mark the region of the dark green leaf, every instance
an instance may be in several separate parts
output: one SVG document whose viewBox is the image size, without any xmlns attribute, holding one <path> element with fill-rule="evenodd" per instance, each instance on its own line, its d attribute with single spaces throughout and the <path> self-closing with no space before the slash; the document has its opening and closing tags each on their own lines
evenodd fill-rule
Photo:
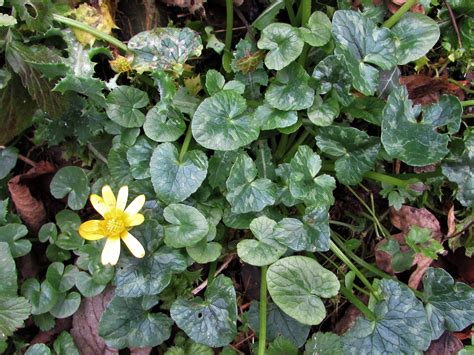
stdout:
<svg viewBox="0 0 474 355">
<path fill-rule="evenodd" d="M 17 161 L 18 155 L 18 151 L 16 148 L 12 147 L 7 147 L 5 148 L 0 150 L 0 180 L 5 178 L 11 171 L 15 166 Z"/>
<path fill-rule="evenodd" d="M 130 166 L 130 172 L 134 178 L 138 180 L 150 178 L 150 160 L 153 152 L 156 147 L 156 143 L 151 142 L 147 137 L 140 136 L 134 144 L 127 151 L 127 159 Z"/>
<path fill-rule="evenodd" d="M 352 98 L 350 92 L 352 84 L 352 78 L 349 72 L 347 71 L 345 62 L 342 56 L 331 55 L 326 57 L 317 64 L 313 72 L 312 76 L 316 79 L 319 86 L 318 90 L 318 94 L 326 94 L 332 91 L 336 93 L 338 100 L 344 105 L 349 104 Z"/>
<path fill-rule="evenodd" d="M 145 121 L 145 115 L 139 110 L 148 105 L 149 101 L 147 93 L 130 86 L 117 86 L 107 97 L 107 104 L 106 111 L 108 116 L 111 120 L 124 127 L 128 128 L 141 127 Z"/>
<path fill-rule="evenodd" d="M 40 284 L 37 279 L 30 278 L 23 283 L 21 287 L 21 294 L 27 298 L 30 302 L 32 307 L 31 313 L 36 315 L 48 312 L 54 307 L 58 300 L 60 294 L 56 290 L 48 281 L 44 281 Z"/>
<path fill-rule="evenodd" d="M 215 188 L 219 187 L 221 190 L 225 190 L 226 182 L 233 164 L 239 154 L 238 151 L 216 151 L 210 159 L 209 162 L 209 171 L 212 171 L 213 173 L 209 175 L 209 183 L 211 187 Z"/>
<path fill-rule="evenodd" d="M 89 181 L 83 169 L 75 166 L 66 166 L 57 171 L 50 184 L 51 193 L 56 199 L 61 199 L 68 195 L 68 206 L 74 210 L 80 210 L 85 206 L 90 192 L 89 185 Z"/>
<path fill-rule="evenodd" d="M 53 346 L 55 351 L 58 355 L 80 355 L 80 353 L 74 342 L 74 340 L 71 335 L 67 332 L 63 331 L 56 339 Z"/>
<path fill-rule="evenodd" d="M 196 244 L 191 247 L 186 247 L 186 250 L 189 256 L 195 261 L 200 264 L 205 264 L 217 260 L 221 254 L 222 247 L 219 243 L 215 242 L 208 242 L 205 238 Z"/>
<path fill-rule="evenodd" d="M 0 267 L 2 271 L 0 274 L 0 283 L 2 286 L 0 289 L 0 297 L 13 297 L 17 296 L 18 285 L 17 282 L 16 265 L 9 248 L 8 244 L 4 242 L 0 242 Z"/>
<path fill-rule="evenodd" d="M 311 107 L 307 109 L 307 114 L 312 123 L 318 126 L 328 126 L 332 124 L 335 118 L 339 115 L 340 111 L 339 104 L 335 98 L 331 97 L 327 97 L 324 102 L 320 95 L 315 95 L 313 103 Z"/>
<path fill-rule="evenodd" d="M 323 12 L 319 11 L 315 11 L 310 16 L 307 23 L 304 28 L 300 28 L 302 37 L 306 43 L 313 47 L 318 47 L 323 46 L 328 43 L 331 38 L 331 23 L 327 15 Z"/>
<path fill-rule="evenodd" d="M 254 114 L 255 119 L 259 121 L 261 126 L 261 130 L 272 130 L 272 129 L 289 127 L 297 122 L 298 118 L 296 111 L 282 111 L 274 108 L 267 103 L 265 103 L 258 107 Z"/>
<path fill-rule="evenodd" d="M 32 245 L 30 241 L 22 238 L 28 234 L 28 231 L 25 225 L 16 223 L 11 223 L 0 227 L 0 242 L 4 242 L 8 243 L 13 258 L 21 257 L 27 254 L 31 251 Z"/>
<path fill-rule="evenodd" d="M 193 207 L 182 204 L 170 204 L 164 209 L 163 214 L 166 221 L 172 225 L 165 226 L 165 238 L 164 240 L 167 245 L 174 248 L 178 248 L 192 246 L 204 238 L 209 233 L 209 226 L 207 221 L 203 214 L 200 211 Z"/>
<path fill-rule="evenodd" d="M 58 301 L 50 311 L 53 316 L 60 319 L 62 318 L 66 318 L 71 316 L 78 310 L 81 303 L 81 295 L 77 292 L 72 292 L 68 294 L 63 294 L 59 295 Z"/>
<path fill-rule="evenodd" d="M 332 333 L 325 333 L 320 332 L 313 334 L 312 338 L 306 343 L 304 355 L 312 355 L 316 354 L 321 355 L 343 355 L 342 349 L 342 345 L 340 337 L 336 334 Z"/>
<path fill-rule="evenodd" d="M 172 106 L 166 105 L 161 102 L 148 111 L 145 122 L 143 126 L 144 131 L 147 137 L 157 142 L 172 142 L 177 140 L 186 130 L 186 126 L 183 114 L 177 110 Z"/>
</svg>

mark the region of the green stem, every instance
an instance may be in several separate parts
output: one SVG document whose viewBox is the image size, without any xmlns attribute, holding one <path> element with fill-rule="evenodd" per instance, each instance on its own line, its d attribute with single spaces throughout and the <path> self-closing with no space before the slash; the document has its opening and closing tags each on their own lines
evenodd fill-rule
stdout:
<svg viewBox="0 0 474 355">
<path fill-rule="evenodd" d="M 374 172 L 376 171 L 372 171 L 365 174 L 364 173 L 364 177 L 373 180 L 405 188 L 409 186 L 412 182 L 404 180 L 399 179 L 382 173 Z"/>
<path fill-rule="evenodd" d="M 311 0 L 301 0 L 300 6 L 301 10 L 301 26 L 306 26 L 310 17 L 311 13 Z M 298 63 L 302 66 L 304 67 L 309 50 L 309 46 L 305 43 L 301 54 L 298 59 Z"/>
<path fill-rule="evenodd" d="M 226 25 L 225 46 L 225 50 L 229 53 L 231 53 L 232 38 L 233 32 L 233 0 L 226 0 Z"/>
<path fill-rule="evenodd" d="M 259 312 L 259 336 L 258 351 L 258 355 L 264 355 L 266 347 L 266 332 L 267 310 L 267 288 L 266 275 L 268 266 L 262 266 L 261 269 L 260 295 Z"/>
<path fill-rule="evenodd" d="M 376 316 L 375 315 L 366 305 L 341 283 L 340 288 L 342 294 L 359 310 L 363 313 L 365 317 L 371 321 L 375 321 L 376 320 Z"/>
<path fill-rule="evenodd" d="M 112 36 L 108 34 L 98 30 L 88 25 L 73 19 L 57 14 L 53 14 L 53 19 L 58 22 L 69 26 L 86 32 L 90 34 L 99 39 L 106 41 L 120 49 L 124 52 L 129 52 L 129 50 L 125 44 L 119 40 Z"/>
<path fill-rule="evenodd" d="M 392 16 L 383 23 L 383 27 L 390 28 L 394 26 L 406 12 L 410 10 L 412 6 L 414 6 L 417 2 L 417 0 L 407 0 L 405 4 L 398 9 Z"/>
<path fill-rule="evenodd" d="M 285 161 L 289 161 L 296 153 L 299 147 L 309 135 L 310 134 L 309 131 L 305 130 L 292 146 L 290 150 L 285 154 L 283 160 Z"/>
<path fill-rule="evenodd" d="M 474 114 L 467 114 L 462 116 L 463 119 L 467 119 L 474 118 Z"/>
<path fill-rule="evenodd" d="M 208 278 L 208 286 L 211 285 L 214 279 L 215 273 L 216 273 L 217 261 L 214 261 L 213 263 L 212 261 L 209 267 Z"/>
<path fill-rule="evenodd" d="M 331 240 L 330 239 L 329 244 L 330 250 L 342 261 L 343 261 L 346 266 L 353 271 L 356 275 L 367 288 L 374 297 L 378 300 L 380 300 L 380 297 L 378 293 L 373 287 L 372 285 L 362 273 L 350 260 L 338 246 Z"/>
<path fill-rule="evenodd" d="M 474 106 L 474 100 L 468 100 L 466 101 L 462 101 L 461 103 L 463 107 L 465 107 Z"/>
<path fill-rule="evenodd" d="M 186 134 L 179 156 L 179 161 L 182 162 L 183 160 L 184 156 L 188 150 L 192 137 L 192 133 L 191 122 L 189 122 L 189 123 Z"/>
<path fill-rule="evenodd" d="M 286 147 L 288 142 L 288 138 L 289 138 L 287 134 L 282 134 L 279 141 L 278 147 L 275 153 L 275 157 L 277 160 L 281 158 L 284 154 L 286 150 Z"/>
<path fill-rule="evenodd" d="M 292 26 L 297 27 L 297 23 L 295 15 L 293 8 L 292 1 L 290 0 L 285 0 L 285 4 L 289 19 Z"/>
</svg>

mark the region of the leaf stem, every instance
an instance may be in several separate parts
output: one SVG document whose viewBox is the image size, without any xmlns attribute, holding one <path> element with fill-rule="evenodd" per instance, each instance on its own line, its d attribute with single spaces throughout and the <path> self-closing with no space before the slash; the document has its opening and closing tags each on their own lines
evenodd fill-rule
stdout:
<svg viewBox="0 0 474 355">
<path fill-rule="evenodd" d="M 300 6 L 302 15 L 301 18 L 301 26 L 306 26 L 310 17 L 311 13 L 311 0 L 301 0 Z M 305 43 L 301 54 L 299 58 L 298 57 L 298 62 L 301 66 L 305 66 L 306 59 L 309 51 L 309 47 L 307 43 Z"/>
<path fill-rule="evenodd" d="M 288 152 L 284 155 L 283 160 L 286 161 L 290 160 L 296 153 L 299 147 L 309 135 L 310 133 L 309 131 L 305 130 L 297 140 L 292 146 Z"/>
<path fill-rule="evenodd" d="M 278 160 L 283 157 L 284 154 L 286 150 L 286 148 L 288 141 L 289 138 L 287 134 L 282 134 L 279 140 L 278 146 L 277 149 L 275 153 L 275 158 Z"/>
<path fill-rule="evenodd" d="M 229 54 L 231 51 L 232 40 L 233 30 L 233 0 L 226 0 L 226 24 L 225 45 L 225 49 Z"/>
<path fill-rule="evenodd" d="M 340 288 L 342 294 L 359 310 L 363 313 L 365 317 L 371 321 L 375 321 L 376 320 L 376 316 L 375 315 L 366 305 L 341 283 Z"/>
<path fill-rule="evenodd" d="M 266 346 L 266 332 L 267 310 L 267 286 L 266 277 L 268 266 L 262 266 L 261 269 L 260 295 L 259 312 L 259 336 L 258 351 L 258 355 L 264 355 Z"/>
<path fill-rule="evenodd" d="M 417 2 L 417 0 L 407 0 L 404 5 L 403 5 L 388 19 L 383 23 L 383 27 L 390 28 L 394 26 L 406 12 L 410 10 L 412 6 L 414 6 Z"/>
<path fill-rule="evenodd" d="M 130 52 L 127 46 L 122 42 L 116 38 L 110 35 L 81 22 L 58 14 L 53 14 L 53 19 L 58 22 L 69 26 L 86 32 L 90 34 L 99 39 L 106 41 L 120 49 L 124 52 Z"/>
<path fill-rule="evenodd" d="M 367 288 L 374 297 L 378 300 L 380 300 L 379 293 L 374 289 L 372 285 L 363 274 L 350 260 L 338 246 L 330 239 L 329 244 L 330 250 L 342 261 L 343 261 L 346 266 L 353 271 L 356 275 Z"/>
<path fill-rule="evenodd" d="M 216 273 L 217 261 L 217 260 L 215 261 L 210 263 L 208 275 L 208 285 L 211 285 L 214 279 Z"/>
<path fill-rule="evenodd" d="M 292 26 L 297 27 L 297 23 L 295 14 L 293 8 L 292 1 L 290 0 L 285 0 L 285 4 L 289 19 Z"/>
<path fill-rule="evenodd" d="M 184 156 L 188 150 L 191 141 L 192 135 L 191 121 L 189 123 L 184 141 L 180 151 L 179 158 L 179 162 L 182 162 L 184 157 Z"/>
<path fill-rule="evenodd" d="M 474 100 L 468 100 L 466 101 L 462 101 L 461 103 L 463 107 L 465 107 L 474 106 Z"/>
</svg>

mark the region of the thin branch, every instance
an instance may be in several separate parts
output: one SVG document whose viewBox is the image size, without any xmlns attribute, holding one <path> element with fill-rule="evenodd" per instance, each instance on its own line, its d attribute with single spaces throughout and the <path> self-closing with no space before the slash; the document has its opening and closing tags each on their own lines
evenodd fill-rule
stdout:
<svg viewBox="0 0 474 355">
<path fill-rule="evenodd" d="M 215 276 L 219 275 L 223 270 L 227 268 L 231 261 L 235 258 L 235 254 L 232 254 L 227 257 L 227 258 L 215 273 Z M 192 289 L 192 294 L 195 295 L 196 295 L 201 292 L 204 288 L 206 288 L 208 283 L 208 279 L 207 279 L 203 282 L 193 290 Z"/>
<path fill-rule="evenodd" d="M 460 32 L 457 24 L 455 15 L 451 7 L 447 1 L 445 1 L 445 4 L 448 10 L 453 26 L 457 36 L 459 49 L 463 47 Z"/>
</svg>

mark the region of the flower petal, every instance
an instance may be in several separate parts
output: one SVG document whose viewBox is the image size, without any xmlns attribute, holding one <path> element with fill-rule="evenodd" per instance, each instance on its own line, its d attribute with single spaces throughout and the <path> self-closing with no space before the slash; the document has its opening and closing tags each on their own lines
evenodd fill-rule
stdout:
<svg viewBox="0 0 474 355">
<path fill-rule="evenodd" d="M 102 221 L 98 220 L 91 220 L 81 224 L 78 231 L 81 237 L 87 240 L 96 240 L 104 238 L 105 236 L 101 226 Z"/>
<path fill-rule="evenodd" d="M 125 210 L 124 212 L 130 216 L 134 215 L 134 214 L 138 213 L 143 206 L 145 202 L 145 195 L 139 195 L 139 196 L 135 198 Z"/>
<path fill-rule="evenodd" d="M 110 186 L 109 185 L 105 185 L 102 189 L 102 197 L 105 203 L 109 209 L 115 208 L 116 206 L 116 200 L 113 192 Z"/>
<path fill-rule="evenodd" d="M 118 261 L 120 254 L 120 238 L 107 238 L 104 248 L 101 255 L 101 261 L 103 265 L 111 264 L 112 265 L 116 265 Z"/>
<path fill-rule="evenodd" d="M 90 197 L 90 201 L 95 210 L 101 215 L 104 216 L 109 210 L 109 208 L 104 201 L 103 198 L 95 194 L 92 194 Z"/>
<path fill-rule="evenodd" d="M 143 258 L 145 254 L 145 251 L 141 243 L 131 234 L 127 232 L 124 232 L 121 237 L 121 238 L 124 242 L 130 251 L 135 257 L 139 258 Z"/>
<path fill-rule="evenodd" d="M 122 186 L 119 191 L 117 198 L 116 208 L 122 211 L 125 209 L 128 197 L 128 186 Z"/>
<path fill-rule="evenodd" d="M 125 220 L 125 226 L 128 227 L 138 226 L 144 222 L 144 217 L 142 214 L 138 213 L 137 214 L 131 215 L 127 215 L 127 216 Z"/>
</svg>

